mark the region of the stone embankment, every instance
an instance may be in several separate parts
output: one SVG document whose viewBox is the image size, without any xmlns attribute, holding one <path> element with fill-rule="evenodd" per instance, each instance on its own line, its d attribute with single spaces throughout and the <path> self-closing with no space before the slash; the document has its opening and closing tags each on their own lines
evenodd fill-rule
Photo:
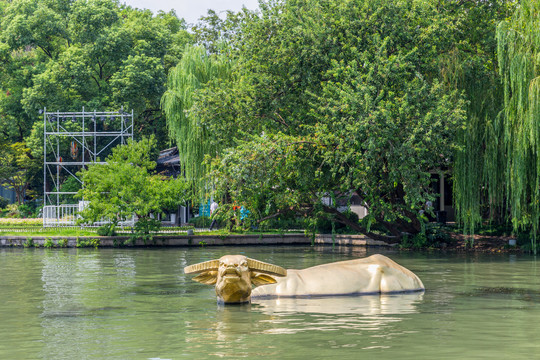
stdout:
<svg viewBox="0 0 540 360">
<path fill-rule="evenodd" d="M 167 235 L 155 236 L 153 240 L 145 242 L 140 239 L 131 244 L 130 237 L 125 236 L 105 237 L 93 236 L 95 237 L 80 237 L 52 236 L 42 237 L 36 236 L 31 238 L 33 246 L 43 247 L 47 242 L 53 242 L 55 246 L 59 244 L 69 247 L 75 247 L 82 242 L 89 242 L 95 239 L 99 239 L 99 247 L 111 247 L 120 245 L 125 246 L 223 246 L 246 245 L 329 245 L 335 244 L 341 246 L 347 245 L 354 246 L 390 246 L 386 243 L 381 241 L 377 241 L 362 235 L 335 235 L 334 238 L 330 235 L 317 235 L 313 241 L 311 237 L 301 234 L 293 234 L 243 235 L 237 235 L 218 236 L 208 235 Z M 23 246 L 29 241 L 28 237 L 18 236 L 4 236 L 0 235 L 0 246 L 8 247 L 11 246 Z"/>
</svg>

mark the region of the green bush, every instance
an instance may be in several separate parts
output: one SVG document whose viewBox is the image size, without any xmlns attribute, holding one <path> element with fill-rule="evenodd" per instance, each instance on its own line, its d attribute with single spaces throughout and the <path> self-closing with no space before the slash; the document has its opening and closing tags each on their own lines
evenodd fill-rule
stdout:
<svg viewBox="0 0 540 360">
<path fill-rule="evenodd" d="M 24 218 L 37 218 L 40 211 L 41 205 L 39 202 L 35 201 L 28 201 L 19 206 L 18 209 L 20 216 Z"/>
<path fill-rule="evenodd" d="M 437 223 L 427 223 L 425 229 L 425 235 L 427 239 L 427 243 L 432 244 L 443 243 L 447 243 L 453 241 L 448 230 L 445 226 Z"/>
<path fill-rule="evenodd" d="M 84 240 L 77 239 L 76 246 L 78 248 L 86 247 L 88 246 L 86 241 Z"/>
<path fill-rule="evenodd" d="M 31 217 L 33 217 L 34 210 L 30 205 L 26 204 L 20 204 L 22 205 L 18 206 L 19 215 L 24 218 Z"/>
<path fill-rule="evenodd" d="M 82 188 L 82 186 L 81 182 L 74 177 L 68 177 L 60 186 L 60 191 L 65 192 L 72 192 L 76 193 L 78 191 Z M 76 195 L 70 194 L 63 196 L 63 198 L 64 202 L 70 204 L 77 203 L 78 199 L 76 199 Z M 58 191 L 56 189 L 56 187 L 54 191 Z"/>
<path fill-rule="evenodd" d="M 195 228 L 206 228 L 210 227 L 212 220 L 210 217 L 202 216 L 198 216 L 200 217 L 197 217 L 190 219 L 190 223 L 192 223 L 193 224 Z"/>
<path fill-rule="evenodd" d="M 0 197 L 0 209 L 2 209 L 6 207 L 9 203 L 9 200 L 1 196 Z"/>
<path fill-rule="evenodd" d="M 19 205 L 15 203 L 2 206 L 3 202 L 0 199 L 0 209 L 5 206 L 5 208 L 2 212 L 1 216 L 4 216 L 8 218 L 34 218 L 38 217 L 39 209 L 39 204 L 35 201 L 28 201 L 23 204 Z"/>
<path fill-rule="evenodd" d="M 100 236 L 115 236 L 117 235 L 116 231 L 116 227 L 114 223 L 111 223 L 103 225 L 97 229 L 97 234 Z"/>
<path fill-rule="evenodd" d="M 52 239 L 48 238 L 47 238 L 43 245 L 46 248 L 51 248 L 56 246 Z"/>
<path fill-rule="evenodd" d="M 58 247 L 62 247 L 63 248 L 68 247 L 68 239 L 67 239 L 63 238 L 65 239 L 60 239 L 57 241 L 57 245 Z"/>
<path fill-rule="evenodd" d="M 161 223 L 159 220 L 148 217 L 143 217 L 138 220 L 135 224 L 133 228 L 134 232 L 131 237 L 132 242 L 134 243 L 136 239 L 141 239 L 145 244 L 149 241 L 153 241 L 153 233 L 158 233 L 161 227 Z"/>
<path fill-rule="evenodd" d="M 11 218 L 16 218 L 20 217 L 20 213 L 17 204 L 9 204 L 6 206 L 7 214 L 6 212 L 6 217 Z"/>
<path fill-rule="evenodd" d="M 27 248 L 32 247 L 35 245 L 33 238 L 29 238 L 31 237 L 27 238 L 26 242 L 23 243 L 23 246 Z"/>
<path fill-rule="evenodd" d="M 77 238 L 76 243 L 76 247 L 79 248 L 89 247 L 93 247 L 97 249 L 100 245 L 100 239 L 96 238 L 91 239 L 87 240 L 84 240 Z"/>
<path fill-rule="evenodd" d="M 424 231 L 417 234 L 403 234 L 400 245 L 401 248 L 413 249 L 430 248 L 437 248 L 443 246 L 442 244 L 451 242 L 452 240 L 447 228 L 441 224 L 435 223 L 425 223 Z"/>
</svg>

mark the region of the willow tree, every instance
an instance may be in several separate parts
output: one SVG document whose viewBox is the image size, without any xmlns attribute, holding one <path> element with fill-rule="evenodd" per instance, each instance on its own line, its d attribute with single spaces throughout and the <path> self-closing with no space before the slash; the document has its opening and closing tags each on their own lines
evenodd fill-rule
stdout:
<svg viewBox="0 0 540 360">
<path fill-rule="evenodd" d="M 185 49 L 182 59 L 168 74 L 167 89 L 161 100 L 161 106 L 166 115 L 168 129 L 170 138 L 176 143 L 179 151 L 180 162 L 188 182 L 192 185 L 194 190 L 204 190 L 204 180 L 207 170 L 204 160 L 206 155 L 215 155 L 218 149 L 212 139 L 212 135 L 191 110 L 195 102 L 195 94 L 213 79 L 224 79 L 230 77 L 231 71 L 231 62 L 227 55 L 223 52 L 216 55 L 209 55 L 204 47 L 188 45 Z"/>
<path fill-rule="evenodd" d="M 513 1 L 488 0 L 479 2 L 442 2 L 440 15 L 449 19 L 445 22 L 450 28 L 448 41 L 449 49 L 438 59 L 443 82 L 451 89 L 457 89 L 462 92 L 467 100 L 467 122 L 465 128 L 458 131 L 457 140 L 460 149 L 452 157 L 453 192 L 456 218 L 461 224 L 465 233 L 473 234 L 477 225 L 487 217 L 494 222 L 505 222 L 503 178 L 505 166 L 503 148 L 499 143 L 501 128 L 499 114 L 503 108 L 503 90 L 497 64 L 497 41 L 495 37 L 497 24 L 510 16 L 515 5 Z"/>
<path fill-rule="evenodd" d="M 512 221 L 515 231 L 531 230 L 531 245 L 535 251 L 540 217 L 540 3 L 536 0 L 522 0 L 511 18 L 500 23 L 497 29 L 498 53 L 498 60 L 504 88 L 504 109 L 498 124 L 501 135 L 501 144 L 505 152 L 506 168 L 504 179 L 506 186 L 506 195 Z"/>
</svg>

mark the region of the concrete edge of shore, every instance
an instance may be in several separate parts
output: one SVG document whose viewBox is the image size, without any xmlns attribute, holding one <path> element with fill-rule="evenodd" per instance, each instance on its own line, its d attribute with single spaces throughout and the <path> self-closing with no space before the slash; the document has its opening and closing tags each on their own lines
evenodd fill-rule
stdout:
<svg viewBox="0 0 540 360">
<path fill-rule="evenodd" d="M 0 236 L 0 247 L 23 247 L 31 239 L 33 246 L 40 247 L 53 244 L 55 246 L 69 247 L 92 246 L 97 243 L 99 247 L 113 247 L 117 246 L 128 247 L 144 247 L 183 246 L 187 247 L 210 246 L 264 245 L 326 245 L 349 246 L 392 246 L 386 242 L 374 240 L 364 235 L 338 235 L 322 234 L 316 235 L 314 240 L 303 234 L 289 234 L 243 235 L 236 235 L 217 236 L 209 235 L 157 235 L 150 241 L 137 240 L 132 243 L 130 236 L 117 236 L 113 237 L 93 236 L 76 237 L 56 236 L 35 236 L 31 237 L 19 236 Z"/>
</svg>

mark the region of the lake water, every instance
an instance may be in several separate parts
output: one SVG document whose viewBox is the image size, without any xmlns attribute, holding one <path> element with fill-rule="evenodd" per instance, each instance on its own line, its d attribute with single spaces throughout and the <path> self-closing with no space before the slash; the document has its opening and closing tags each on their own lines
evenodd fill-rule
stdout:
<svg viewBox="0 0 540 360">
<path fill-rule="evenodd" d="M 261 359 L 540 359 L 540 268 L 535 257 L 524 255 L 468 255 L 397 252 L 357 248 L 261 247 L 217 247 L 213 248 L 135 249 L 0 249 L 0 359 Z M 423 280 L 427 292 L 407 295 L 259 300 L 248 306 L 218 306 L 213 288 L 192 281 L 181 269 L 187 265 L 236 253 L 289 268 L 303 268 L 319 264 L 383 253 L 414 272 Z"/>
</svg>

